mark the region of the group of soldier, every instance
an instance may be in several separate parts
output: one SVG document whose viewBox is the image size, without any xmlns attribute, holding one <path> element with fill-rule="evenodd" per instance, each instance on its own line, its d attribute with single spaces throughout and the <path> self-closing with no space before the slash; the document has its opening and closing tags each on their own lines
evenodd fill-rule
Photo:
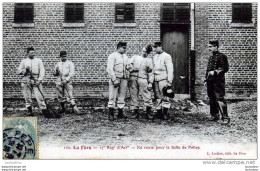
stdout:
<svg viewBox="0 0 260 171">
<path fill-rule="evenodd" d="M 41 59 L 35 57 L 35 51 L 33 47 L 29 47 L 27 50 L 27 58 L 23 59 L 20 64 L 18 68 L 17 74 L 23 76 L 21 85 L 22 87 L 22 92 L 25 99 L 26 106 L 29 116 L 33 116 L 32 105 L 32 92 L 34 92 L 37 101 L 40 109 L 42 110 L 42 114 L 47 118 L 53 117 L 47 109 L 46 102 L 42 90 L 42 81 L 45 75 L 45 71 L 43 63 Z M 58 100 L 62 109 L 59 112 L 61 115 L 65 113 L 65 102 L 69 102 L 75 113 L 80 113 L 73 96 L 73 92 L 72 79 L 75 73 L 74 68 L 74 63 L 67 59 L 67 55 L 66 51 L 60 51 L 60 61 L 55 66 L 54 70 L 53 75 L 57 77 L 57 79 L 55 83 L 58 96 Z"/>
<path fill-rule="evenodd" d="M 118 118 L 125 118 L 124 110 L 123 109 L 125 105 L 125 97 L 127 89 L 127 86 L 129 86 L 131 100 L 131 104 L 130 108 L 134 111 L 134 115 L 137 120 L 140 116 L 139 112 L 139 108 L 140 104 L 139 97 L 142 97 L 146 110 L 145 116 L 148 120 L 150 118 L 153 105 L 151 93 L 151 90 L 154 90 L 154 94 L 157 101 L 156 108 L 157 112 L 153 119 L 157 118 L 161 119 L 168 119 L 168 110 L 170 107 L 169 97 L 168 99 L 163 92 L 163 88 L 170 94 L 173 77 L 173 68 L 172 57 L 167 53 L 163 51 L 161 42 L 156 42 L 152 45 L 146 45 L 142 50 L 141 55 L 135 55 L 129 59 L 125 54 L 127 47 L 127 42 L 119 42 L 117 45 L 117 50 L 108 56 L 107 71 L 110 79 L 109 82 L 109 99 L 108 106 L 109 110 L 109 114 L 114 120 L 114 110 L 116 106 L 118 109 Z M 155 54 L 153 58 L 147 56 L 154 50 Z"/>
<path fill-rule="evenodd" d="M 124 112 L 126 92 L 129 87 L 131 102 L 130 108 L 133 112 L 136 119 L 140 118 L 139 108 L 140 104 L 140 98 L 141 96 L 146 109 L 145 116 L 146 119 L 161 119 L 166 120 L 170 117 L 168 112 L 171 105 L 168 98 L 174 98 L 174 93 L 172 89 L 172 85 L 174 69 L 171 55 L 164 51 L 161 42 L 155 42 L 153 45 L 149 44 L 143 47 L 140 55 L 135 55 L 130 58 L 126 55 L 127 46 L 127 42 L 118 42 L 116 51 L 108 56 L 107 67 L 107 71 L 109 78 L 109 102 L 108 100 L 109 118 L 114 119 L 115 108 L 118 108 L 118 118 L 127 118 Z M 207 92 L 209 97 L 210 107 L 211 121 L 218 121 L 220 117 L 219 113 L 221 113 L 221 119 L 230 121 L 227 111 L 227 105 L 224 98 L 225 92 L 225 74 L 229 69 L 228 61 L 226 55 L 218 51 L 219 41 L 209 41 L 208 49 L 211 54 L 209 60 L 206 72 L 205 81 L 207 85 Z M 51 117 L 47 109 L 45 100 L 42 91 L 42 81 L 44 77 L 45 71 L 43 63 L 41 59 L 34 56 L 35 52 L 32 46 L 27 49 L 27 58 L 22 60 L 18 69 L 18 74 L 23 75 L 22 82 L 22 89 L 26 104 L 29 116 L 33 116 L 31 104 L 32 102 L 32 92 L 33 90 L 39 106 L 44 116 L 48 118 Z M 75 73 L 73 62 L 67 59 L 67 55 L 66 51 L 60 51 L 60 61 L 55 66 L 53 75 L 57 77 L 56 84 L 56 88 L 61 109 L 59 113 L 64 114 L 66 110 L 65 103 L 69 102 L 75 113 L 80 113 L 73 96 L 73 92 L 72 79 Z M 153 106 L 152 95 L 152 89 L 156 100 L 156 114 L 152 116 L 151 114 Z M 149 55 L 153 50 L 154 56 Z"/>
</svg>

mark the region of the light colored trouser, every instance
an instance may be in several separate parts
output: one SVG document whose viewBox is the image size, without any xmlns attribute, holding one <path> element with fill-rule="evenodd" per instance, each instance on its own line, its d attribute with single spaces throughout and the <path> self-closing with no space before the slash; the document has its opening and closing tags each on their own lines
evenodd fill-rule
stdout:
<svg viewBox="0 0 260 171">
<path fill-rule="evenodd" d="M 144 101 L 144 105 L 147 106 L 152 107 L 153 105 L 150 91 L 148 91 L 148 83 L 147 79 L 139 78 L 134 76 L 130 76 L 129 83 L 130 90 L 131 102 L 131 109 L 138 109 L 140 104 L 139 105 L 138 98 L 139 100 L 139 95 L 141 95 Z"/>
<path fill-rule="evenodd" d="M 164 97 L 163 94 L 163 90 L 162 92 L 163 87 L 167 86 L 167 80 L 162 80 L 160 81 L 156 81 L 154 82 L 155 90 L 155 97 L 157 100 L 157 104 L 156 109 L 158 110 L 162 109 L 162 107 L 166 108 L 170 108 L 170 104 L 169 99 L 168 97 Z"/>
<path fill-rule="evenodd" d="M 115 108 L 116 106 L 116 98 L 117 100 L 117 107 L 121 109 L 123 109 L 125 105 L 125 98 L 127 89 L 127 85 L 128 81 L 127 79 L 122 79 L 116 78 L 120 81 L 120 85 L 117 87 L 114 86 L 112 81 L 111 80 L 110 78 L 109 83 L 109 97 L 108 108 Z"/>
<path fill-rule="evenodd" d="M 39 92 L 41 91 L 42 93 L 42 84 L 39 85 L 39 89 L 38 88 L 38 87 L 34 85 L 29 83 L 24 83 L 24 82 L 21 84 L 22 88 L 22 92 L 25 99 L 26 104 L 26 108 L 30 106 L 31 106 L 32 102 L 32 91 L 34 91 L 35 97 L 37 101 L 40 108 L 41 109 L 46 109 L 46 105 L 43 97 L 41 93 Z M 39 90 L 40 89 L 40 91 Z"/>
<path fill-rule="evenodd" d="M 63 84 L 62 86 L 61 82 L 56 82 L 56 88 L 58 95 L 58 101 L 61 102 L 66 102 L 66 101 L 71 103 L 72 106 L 76 105 L 75 98 L 74 100 L 73 93 L 73 86 L 71 81 L 69 82 L 64 86 L 64 91 L 63 88 Z"/>
</svg>

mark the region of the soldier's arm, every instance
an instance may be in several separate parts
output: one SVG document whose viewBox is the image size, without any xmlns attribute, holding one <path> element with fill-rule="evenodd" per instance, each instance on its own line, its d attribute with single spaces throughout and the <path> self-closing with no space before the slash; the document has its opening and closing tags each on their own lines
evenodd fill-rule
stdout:
<svg viewBox="0 0 260 171">
<path fill-rule="evenodd" d="M 169 55 L 167 55 L 165 63 L 167 68 L 168 80 L 167 78 L 168 83 L 170 83 L 171 84 L 173 80 L 173 74 L 174 70 L 171 56 Z"/>
<path fill-rule="evenodd" d="M 114 61 L 115 63 L 114 59 L 115 60 L 113 56 L 114 55 L 109 55 L 107 65 L 107 71 L 109 76 L 112 81 L 115 81 L 116 79 L 116 77 L 114 71 Z"/>
<path fill-rule="evenodd" d="M 219 61 L 220 59 L 220 66 L 214 71 L 216 75 L 222 75 L 227 72 L 228 72 L 229 68 L 229 64 L 227 58 L 227 56 L 223 54 L 221 55 Z"/>
<path fill-rule="evenodd" d="M 147 67 L 148 77 L 148 81 L 149 83 L 153 83 L 154 81 L 154 74 L 153 63 L 152 58 L 148 58 L 147 61 Z"/>
<path fill-rule="evenodd" d="M 20 75 L 25 75 L 26 71 L 24 63 L 24 60 L 22 60 L 17 70 L 17 74 Z"/>
<path fill-rule="evenodd" d="M 39 76 L 38 81 L 42 81 L 44 77 L 45 73 L 45 69 L 43 63 L 41 59 L 39 59 Z"/>
<path fill-rule="evenodd" d="M 57 71 L 58 65 L 57 63 L 54 68 L 53 75 L 55 76 L 59 76 L 59 72 Z"/>
<path fill-rule="evenodd" d="M 70 69 L 68 77 L 66 77 L 66 80 L 69 81 L 74 77 L 75 73 L 75 68 L 74 63 L 71 62 L 69 66 L 69 71 Z"/>
<path fill-rule="evenodd" d="M 126 69 L 130 72 L 132 72 L 134 69 L 134 65 L 133 65 L 135 60 L 135 56 L 132 56 L 128 61 L 126 67 Z"/>
</svg>

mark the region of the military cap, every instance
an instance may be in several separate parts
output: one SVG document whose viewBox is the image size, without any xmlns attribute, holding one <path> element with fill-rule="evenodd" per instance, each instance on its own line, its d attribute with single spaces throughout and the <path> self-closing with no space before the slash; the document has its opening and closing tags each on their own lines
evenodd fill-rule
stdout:
<svg viewBox="0 0 260 171">
<path fill-rule="evenodd" d="M 60 57 L 65 56 L 67 56 L 67 52 L 65 51 L 60 51 Z"/>
<path fill-rule="evenodd" d="M 147 45 L 145 46 L 147 54 L 149 54 L 153 49 L 152 50 L 152 45 L 148 44 L 150 45 Z"/>
<path fill-rule="evenodd" d="M 154 47 L 162 46 L 162 43 L 160 42 L 155 42 L 153 46 Z"/>
<path fill-rule="evenodd" d="M 118 49 L 120 47 L 127 46 L 127 43 L 125 42 L 120 41 L 119 43 L 118 41 L 117 48 Z"/>
<path fill-rule="evenodd" d="M 29 51 L 34 51 L 34 48 L 32 46 L 27 48 L 27 53 L 29 53 Z"/>
<path fill-rule="evenodd" d="M 174 98 L 175 96 L 174 92 L 173 91 L 170 86 L 167 86 L 163 87 L 163 88 L 162 92 L 163 90 L 163 95 L 170 98 Z"/>
<path fill-rule="evenodd" d="M 209 41 L 209 45 L 210 43 L 211 45 L 219 47 L 219 41 L 217 40 L 213 40 Z"/>
</svg>

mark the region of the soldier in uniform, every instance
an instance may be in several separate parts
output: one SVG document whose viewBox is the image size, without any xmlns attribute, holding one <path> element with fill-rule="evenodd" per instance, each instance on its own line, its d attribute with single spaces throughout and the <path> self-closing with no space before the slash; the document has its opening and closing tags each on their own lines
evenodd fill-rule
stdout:
<svg viewBox="0 0 260 171">
<path fill-rule="evenodd" d="M 45 73 L 45 71 L 43 63 L 41 59 L 35 57 L 35 51 L 33 47 L 28 47 L 27 50 L 27 58 L 22 60 L 18 68 L 17 74 L 19 75 L 23 75 L 21 86 L 22 86 L 22 92 L 25 99 L 26 105 L 27 111 L 28 109 L 28 114 L 29 116 L 33 116 L 31 103 L 32 105 L 32 92 L 34 92 L 37 101 L 39 106 L 42 111 L 42 112 L 45 117 L 48 117 L 49 113 L 47 112 L 46 105 L 44 99 L 42 95 L 42 81 L 44 77 Z"/>
<path fill-rule="evenodd" d="M 172 57 L 167 53 L 163 51 L 161 42 L 155 42 L 154 45 L 154 50 L 156 53 L 154 57 L 153 56 L 154 70 L 154 89 L 155 97 L 157 100 L 157 106 L 156 108 L 157 112 L 154 118 L 167 119 L 168 119 L 168 110 L 170 107 L 169 97 L 163 97 L 163 88 L 167 86 L 167 87 L 171 87 L 172 86 L 174 67 L 173 69 Z"/>
<path fill-rule="evenodd" d="M 107 71 L 110 79 L 109 80 L 109 103 L 108 101 L 109 114 L 114 120 L 114 111 L 115 107 L 118 107 L 118 118 L 124 118 L 126 117 L 123 112 L 123 109 L 125 105 L 125 99 L 129 74 L 129 73 L 126 68 L 127 62 L 128 62 L 128 58 L 126 54 L 125 54 L 127 46 L 127 42 L 119 42 L 117 45 L 117 50 L 111 54 L 109 55 L 107 65 Z"/>
<path fill-rule="evenodd" d="M 129 83 L 131 99 L 131 107 L 134 111 L 135 117 L 137 119 L 139 119 L 139 114 L 138 110 L 139 108 L 139 104 L 138 100 L 140 95 L 142 96 L 144 101 L 144 105 L 146 106 L 146 119 L 149 119 L 149 116 L 151 112 L 151 109 L 153 105 L 150 91 L 148 90 L 152 90 L 152 84 L 154 79 L 153 72 L 153 67 L 152 58 L 147 57 L 149 53 L 153 50 L 151 45 L 146 45 L 142 50 L 142 54 L 143 55 L 139 56 L 136 55 L 129 59 L 127 66 L 128 71 L 129 70 L 130 74 Z"/>
<path fill-rule="evenodd" d="M 56 76 L 57 76 L 56 84 L 56 88 L 58 95 L 58 100 L 60 104 L 61 108 L 60 112 L 61 114 L 65 114 L 66 109 L 65 107 L 65 103 L 68 101 L 71 105 L 73 109 L 73 110 L 76 114 L 80 114 L 80 112 L 78 108 L 77 107 L 75 100 L 73 96 L 73 91 L 72 78 L 74 77 L 75 73 L 74 68 L 74 64 L 72 61 L 68 60 L 67 59 L 67 52 L 65 51 L 60 51 L 60 55 L 61 61 L 59 62 L 55 65 L 55 69 L 53 75 Z"/>
<path fill-rule="evenodd" d="M 209 99 L 210 107 L 211 121 L 218 121 L 219 119 L 219 111 L 221 112 L 223 122 L 226 118 L 229 123 L 230 120 L 228 116 L 227 109 L 227 105 L 224 98 L 225 92 L 225 73 L 229 71 L 229 66 L 228 61 L 226 55 L 218 51 L 219 44 L 218 40 L 212 40 L 214 41 L 209 41 L 208 47 L 211 54 L 210 58 L 209 59 L 205 78 L 205 82 L 207 85 L 207 92 Z"/>
</svg>

